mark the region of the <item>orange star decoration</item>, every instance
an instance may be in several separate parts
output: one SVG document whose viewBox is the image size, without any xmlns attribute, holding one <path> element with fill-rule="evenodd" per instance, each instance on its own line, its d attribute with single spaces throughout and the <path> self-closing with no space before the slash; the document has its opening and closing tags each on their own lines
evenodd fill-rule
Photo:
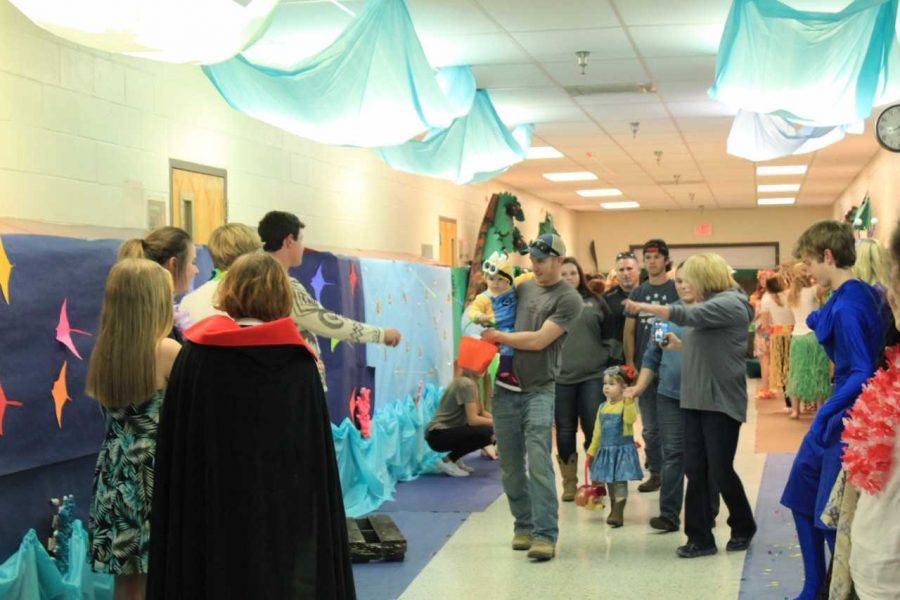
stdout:
<svg viewBox="0 0 900 600">
<path fill-rule="evenodd" d="M 24 405 L 20 402 L 15 400 L 8 400 L 6 396 L 1 384 L 0 386 L 0 436 L 4 435 L 3 434 L 3 422 L 6 410 L 8 406 L 15 406 L 20 407 Z"/>
<path fill-rule="evenodd" d="M 72 400 L 68 394 L 66 377 L 67 361 L 64 361 L 58 377 L 54 383 L 51 393 L 54 400 L 56 415 L 60 430 L 62 426 L 62 413 L 64 404 L 68 401 Z"/>
<path fill-rule="evenodd" d="M 9 260 L 8 256 L 2 243 L 2 239 L 0 239 L 0 289 L 2 292 L 6 303 L 9 304 L 9 282 L 12 270 L 14 266 Z"/>
</svg>

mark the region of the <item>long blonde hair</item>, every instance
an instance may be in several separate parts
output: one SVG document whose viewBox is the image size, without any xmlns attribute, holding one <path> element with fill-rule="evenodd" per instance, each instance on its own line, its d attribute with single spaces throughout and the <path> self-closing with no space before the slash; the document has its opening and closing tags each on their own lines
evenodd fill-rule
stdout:
<svg viewBox="0 0 900 600">
<path fill-rule="evenodd" d="M 808 269 L 803 262 L 797 262 L 792 268 L 792 279 L 790 288 L 788 294 L 788 302 L 789 306 L 794 307 L 798 306 L 800 294 L 803 289 L 813 285 Z"/>
<path fill-rule="evenodd" d="M 124 258 L 113 265 L 106 282 L 97 341 L 90 358 L 86 384 L 86 393 L 108 408 L 120 408 L 144 402 L 156 388 L 156 354 L 158 343 L 171 330 L 173 323 L 173 282 L 170 272 L 151 260 L 135 258 Z"/>
<path fill-rule="evenodd" d="M 852 268 L 852 272 L 855 277 L 872 285 L 879 284 L 888 288 L 890 277 L 890 259 L 887 251 L 881 243 L 874 239 L 868 238 L 859 240 L 856 250 L 856 260 Z"/>
</svg>

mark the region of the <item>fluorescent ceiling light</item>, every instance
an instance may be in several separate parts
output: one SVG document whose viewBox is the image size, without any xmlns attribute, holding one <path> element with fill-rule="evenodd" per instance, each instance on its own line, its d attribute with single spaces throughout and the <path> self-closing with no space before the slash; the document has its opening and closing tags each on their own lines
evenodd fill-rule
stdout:
<svg viewBox="0 0 900 600">
<path fill-rule="evenodd" d="M 640 206 L 638 202 L 634 201 L 616 201 L 614 202 L 601 202 L 600 206 L 605 209 L 622 209 L 639 208 Z"/>
<path fill-rule="evenodd" d="M 599 178 L 596 175 L 590 172 L 584 171 L 578 172 L 568 172 L 546 173 L 542 175 L 550 181 L 559 182 L 579 181 L 588 180 L 595 180 Z"/>
<path fill-rule="evenodd" d="M 622 195 L 622 193 L 619 189 L 613 188 L 601 188 L 597 189 L 591 189 L 577 190 L 576 193 L 583 197 L 609 197 Z"/>
<path fill-rule="evenodd" d="M 791 205 L 795 203 L 795 197 L 781 197 L 777 198 L 758 198 L 758 205 Z"/>
<path fill-rule="evenodd" d="M 527 153 L 527 159 L 550 159 L 563 157 L 564 155 L 555 148 L 550 146 L 542 146 L 540 147 L 530 147 Z"/>
<path fill-rule="evenodd" d="M 779 166 L 758 166 L 755 173 L 759 176 L 792 175 L 803 175 L 807 170 L 807 165 L 783 165 Z"/>
<path fill-rule="evenodd" d="M 800 190 L 800 184 L 793 183 L 791 184 L 769 184 L 757 185 L 758 192 L 792 192 Z"/>
</svg>

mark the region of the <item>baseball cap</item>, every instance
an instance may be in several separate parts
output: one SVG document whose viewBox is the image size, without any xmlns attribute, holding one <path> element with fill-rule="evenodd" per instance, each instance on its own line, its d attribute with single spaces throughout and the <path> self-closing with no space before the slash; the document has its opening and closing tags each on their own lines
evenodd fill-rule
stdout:
<svg viewBox="0 0 900 600">
<path fill-rule="evenodd" d="M 651 239 L 644 243 L 642 251 L 645 254 L 649 252 L 656 252 L 666 257 L 670 254 L 668 246 L 664 239 Z"/>
<path fill-rule="evenodd" d="M 540 236 L 534 240 L 529 245 L 529 251 L 530 255 L 538 259 L 544 259 L 550 256 L 566 257 L 566 247 L 559 235 L 547 233 Z"/>
</svg>

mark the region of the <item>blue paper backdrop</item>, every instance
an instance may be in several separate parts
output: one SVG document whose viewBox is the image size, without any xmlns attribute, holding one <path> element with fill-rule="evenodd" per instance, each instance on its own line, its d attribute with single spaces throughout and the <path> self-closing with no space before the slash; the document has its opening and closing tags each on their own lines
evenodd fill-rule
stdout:
<svg viewBox="0 0 900 600">
<path fill-rule="evenodd" d="M 454 339 L 453 332 L 451 279 L 450 268 L 396 261 L 373 259 L 360 259 L 362 273 L 366 283 L 365 312 L 370 323 L 399 328 L 403 337 L 400 345 L 395 348 L 372 345 L 368 346 L 368 364 L 375 369 L 376 407 L 408 395 L 416 389 L 419 381 L 435 385 L 446 385 L 452 377 Z"/>
</svg>

